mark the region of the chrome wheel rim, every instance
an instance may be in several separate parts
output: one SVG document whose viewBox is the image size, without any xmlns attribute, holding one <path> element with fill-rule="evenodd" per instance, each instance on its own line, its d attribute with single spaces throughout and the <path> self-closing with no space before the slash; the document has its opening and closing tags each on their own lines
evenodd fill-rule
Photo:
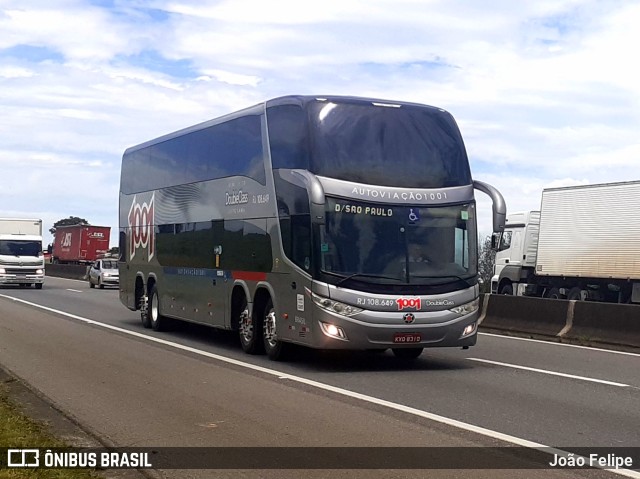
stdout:
<svg viewBox="0 0 640 479">
<path fill-rule="evenodd" d="M 250 317 L 248 309 L 245 309 L 240 316 L 240 333 L 241 337 L 245 343 L 249 343 L 253 338 L 253 325 L 251 317 Z"/>
<path fill-rule="evenodd" d="M 264 337 L 270 347 L 274 348 L 277 344 L 276 323 L 275 311 L 271 308 L 265 317 L 264 328 Z"/>
</svg>

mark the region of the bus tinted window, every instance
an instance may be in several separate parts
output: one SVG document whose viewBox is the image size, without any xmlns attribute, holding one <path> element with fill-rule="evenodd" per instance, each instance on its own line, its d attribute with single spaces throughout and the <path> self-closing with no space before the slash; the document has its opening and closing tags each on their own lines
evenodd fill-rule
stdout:
<svg viewBox="0 0 640 479">
<path fill-rule="evenodd" d="M 398 107 L 388 107 L 376 106 L 370 103 L 318 102 L 309 103 L 309 119 L 312 138 L 311 147 L 311 171 L 318 175 L 367 184 L 423 188 L 437 188 L 467 185 L 472 182 L 464 145 L 457 126 L 449 114 L 438 109 L 405 105 Z"/>
<path fill-rule="evenodd" d="M 232 176 L 245 176 L 253 179 L 264 185 L 266 183 L 265 176 L 261 129 L 261 117 L 257 115 L 249 115 L 195 131 L 126 153 L 123 159 L 121 184 L 123 193 L 128 194 L 168 187 L 178 185 Z"/>
<path fill-rule="evenodd" d="M 272 164 L 273 168 L 309 169 L 308 148 L 308 131 L 305 111 L 299 105 L 281 105 L 272 107 L 267 110 L 267 118 Z"/>
</svg>

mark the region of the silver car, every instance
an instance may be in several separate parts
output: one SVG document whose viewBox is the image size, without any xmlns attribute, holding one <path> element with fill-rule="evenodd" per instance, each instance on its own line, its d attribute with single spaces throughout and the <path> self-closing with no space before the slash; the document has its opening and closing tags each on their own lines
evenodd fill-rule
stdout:
<svg viewBox="0 0 640 479">
<path fill-rule="evenodd" d="M 117 261 L 113 259 L 99 259 L 90 267 L 88 278 L 90 287 L 93 288 L 97 285 L 98 287 L 102 289 L 106 286 L 119 286 L 119 273 Z"/>
</svg>

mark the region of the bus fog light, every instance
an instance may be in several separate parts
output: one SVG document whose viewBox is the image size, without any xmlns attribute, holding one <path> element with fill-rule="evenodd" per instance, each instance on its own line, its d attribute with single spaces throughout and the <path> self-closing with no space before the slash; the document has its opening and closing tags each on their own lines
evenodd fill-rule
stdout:
<svg viewBox="0 0 640 479">
<path fill-rule="evenodd" d="M 461 336 L 461 338 L 463 338 L 471 335 L 476 332 L 477 326 L 477 322 L 473 322 L 475 323 L 470 324 L 465 327 Z"/>
<path fill-rule="evenodd" d="M 322 328 L 323 333 L 328 336 L 339 339 L 347 340 L 346 334 L 342 328 L 333 324 L 321 322 L 320 324 Z"/>
</svg>

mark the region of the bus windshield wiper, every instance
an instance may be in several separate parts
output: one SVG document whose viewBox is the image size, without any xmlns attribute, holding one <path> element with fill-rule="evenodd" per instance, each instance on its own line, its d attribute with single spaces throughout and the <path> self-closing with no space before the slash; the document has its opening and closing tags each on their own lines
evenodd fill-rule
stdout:
<svg viewBox="0 0 640 479">
<path fill-rule="evenodd" d="M 395 277 L 374 274 L 364 273 L 354 273 L 343 277 L 334 285 L 339 286 L 348 280 L 358 276 L 365 277 L 382 279 L 389 280 L 398 281 L 402 282 L 403 280 L 399 278 Z M 331 274 L 337 276 L 342 276 L 335 273 L 327 272 L 325 273 Z"/>
</svg>

